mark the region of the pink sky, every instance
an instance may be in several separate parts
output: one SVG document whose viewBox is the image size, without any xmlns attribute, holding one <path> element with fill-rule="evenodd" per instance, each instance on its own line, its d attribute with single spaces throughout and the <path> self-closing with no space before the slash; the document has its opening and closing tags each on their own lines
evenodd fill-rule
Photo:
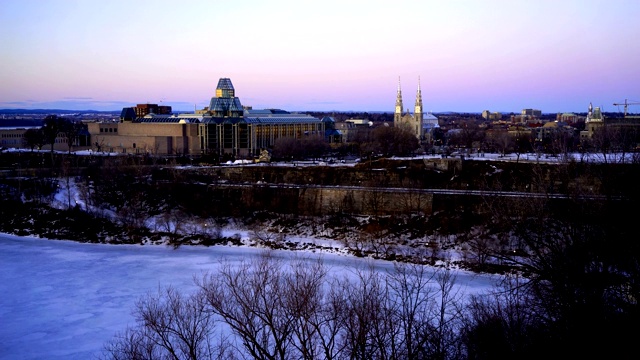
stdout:
<svg viewBox="0 0 640 360">
<path fill-rule="evenodd" d="M 0 9 L 0 108 L 47 108 L 111 110 L 146 102 L 172 105 L 175 111 L 206 107 L 220 77 L 230 77 L 243 105 L 305 111 L 393 111 L 398 80 L 401 76 L 405 108 L 412 108 L 419 76 L 426 110 L 435 111 L 490 111 L 517 112 L 524 108 L 535 108 L 547 112 L 584 112 L 590 102 L 606 111 L 622 111 L 612 103 L 640 100 L 640 0 L 578 1 L 462 0 L 440 1 L 292 1 L 119 1 L 47 1 L 3 0 Z M 631 112 L 640 112 L 640 106 L 630 107 Z"/>
</svg>

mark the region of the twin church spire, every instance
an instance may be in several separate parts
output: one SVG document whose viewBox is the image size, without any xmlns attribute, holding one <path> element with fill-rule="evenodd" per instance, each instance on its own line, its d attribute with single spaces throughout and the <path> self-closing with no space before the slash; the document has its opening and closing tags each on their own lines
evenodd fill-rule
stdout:
<svg viewBox="0 0 640 360">
<path fill-rule="evenodd" d="M 416 114 L 420 114 L 421 115 L 423 111 L 422 110 L 423 105 L 422 104 L 422 98 L 420 84 L 420 77 L 418 77 L 418 86 L 416 96 L 414 113 Z"/>
<path fill-rule="evenodd" d="M 394 117 L 394 121 L 398 122 L 402 120 L 403 114 L 403 105 L 401 88 L 400 77 L 398 79 L 398 85 Z M 414 116 L 417 120 L 421 122 L 422 118 L 423 110 L 423 106 L 421 90 L 420 83 L 420 77 L 418 77 L 418 84 L 415 102 L 414 111 Z M 407 108 L 407 114 L 409 111 Z"/>
<path fill-rule="evenodd" d="M 420 77 L 418 77 L 418 85 L 416 95 L 414 110 L 414 114 L 411 114 L 408 108 L 405 114 L 403 111 L 403 106 L 400 77 L 398 79 L 398 86 L 394 116 L 394 126 L 401 127 L 415 135 L 418 139 L 422 139 L 424 135 L 423 124 L 423 104 L 420 83 Z"/>
</svg>

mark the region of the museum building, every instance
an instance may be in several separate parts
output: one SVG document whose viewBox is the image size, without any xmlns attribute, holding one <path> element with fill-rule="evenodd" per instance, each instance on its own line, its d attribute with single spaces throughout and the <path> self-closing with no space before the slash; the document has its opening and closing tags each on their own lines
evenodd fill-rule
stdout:
<svg viewBox="0 0 640 360">
<path fill-rule="evenodd" d="M 170 114 L 166 107 L 162 109 L 163 115 L 150 112 L 141 117 L 136 115 L 142 112 L 136 108 L 123 108 L 119 122 L 96 122 L 87 124 L 93 146 L 97 150 L 138 154 L 179 155 L 199 155 L 203 154 L 230 155 L 240 158 L 251 158 L 259 155 L 261 150 L 272 148 L 276 140 L 281 137 L 300 138 L 307 136 L 325 136 L 326 121 L 304 114 L 275 109 L 254 110 L 249 107 L 243 107 L 229 78 L 221 78 L 208 107 L 189 114 Z M 145 104 L 144 109 L 154 109 L 153 104 Z"/>
</svg>

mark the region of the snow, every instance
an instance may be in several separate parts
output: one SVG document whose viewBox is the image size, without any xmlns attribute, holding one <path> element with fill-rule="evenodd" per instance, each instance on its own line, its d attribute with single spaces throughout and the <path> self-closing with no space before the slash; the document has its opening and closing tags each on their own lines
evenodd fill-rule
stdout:
<svg viewBox="0 0 640 360">
<path fill-rule="evenodd" d="M 0 335 L 0 354 L 2 359 L 89 359 L 100 354 L 106 341 L 110 340 L 116 332 L 123 331 L 127 324 L 134 324 L 131 312 L 136 301 L 142 295 L 168 285 L 187 292 L 195 290 L 193 277 L 214 269 L 224 261 L 235 263 L 260 254 L 263 250 L 251 247 L 215 247 L 183 246 L 176 250 L 166 246 L 88 244 L 69 241 L 51 240 L 0 234 Z M 370 260 L 335 254 L 304 254 L 308 257 L 320 256 L 333 273 L 348 276 L 354 269 L 372 265 L 381 271 L 393 268 L 391 262 Z M 458 275 L 457 286 L 466 293 L 480 293 L 490 289 L 497 277 L 455 270 Z M 275 256 L 292 259 L 301 253 L 291 251 L 274 251 Z"/>
<path fill-rule="evenodd" d="M 455 152 L 445 158 L 459 158 L 463 157 L 467 160 L 494 161 L 514 161 L 537 162 L 549 163 L 570 161 L 585 162 L 592 162 L 627 163 L 638 162 L 640 159 L 640 153 L 635 152 L 619 153 L 605 153 L 600 152 L 590 153 L 583 153 L 575 152 L 555 155 L 540 153 L 520 153 L 522 154 L 510 153 L 505 154 L 477 152 L 468 153 L 464 152 Z M 346 167 L 352 167 L 359 163 L 360 159 L 355 160 L 327 162 L 323 160 L 317 161 L 306 160 L 302 161 L 274 161 L 269 163 L 259 162 L 257 163 L 251 160 L 238 159 L 221 164 L 224 166 L 269 166 L 292 167 L 321 166 Z M 115 152 L 95 151 L 91 149 L 83 150 L 72 151 L 74 155 L 89 156 L 128 156 L 133 154 Z M 438 154 L 425 154 L 406 157 L 400 157 L 394 156 L 390 159 L 406 160 L 425 159 L 442 159 L 444 155 Z M 8 148 L 1 150 L 4 152 L 41 152 L 48 153 L 51 151 L 46 148 L 40 150 L 34 149 L 35 150 L 20 148 Z M 65 154 L 69 151 L 63 151 L 55 150 L 55 153 Z M 192 165 L 182 167 L 194 167 Z"/>
<path fill-rule="evenodd" d="M 217 247 L 183 246 L 178 249 L 160 245 L 116 245 L 92 244 L 0 234 L 0 359 L 88 359 L 98 355 L 107 341 L 134 321 L 131 312 L 136 301 L 140 296 L 169 285 L 186 292 L 195 290 L 193 277 L 216 268 L 223 261 L 238 263 L 244 259 L 258 256 L 264 249 L 249 246 Z M 354 269 L 372 265 L 376 270 L 384 271 L 392 268 L 392 262 L 358 258 L 336 252 L 319 254 L 307 251 L 273 251 L 277 256 L 289 259 L 302 255 L 310 257 L 320 256 L 332 272 L 341 276 L 349 276 Z M 458 275 L 458 287 L 467 294 L 481 293 L 491 289 L 497 277 L 455 270 Z M 69 200 L 85 209 L 85 204 L 71 178 L 68 184 L 63 181 L 52 205 L 61 208 L 67 208 Z M 341 246 L 335 239 L 287 235 L 287 241 L 299 243 L 313 243 L 337 249 Z M 497 161 L 515 160 L 516 155 L 474 154 L 464 155 L 466 159 Z M 537 156 L 533 154 L 521 154 L 519 160 L 549 162 L 564 160 L 559 157 Z M 236 235 L 246 240 L 250 235 L 248 230 L 232 227 L 223 229 L 223 237 Z M 572 159 L 579 161 L 605 161 L 601 154 L 571 154 Z M 607 153 L 607 162 L 632 162 L 638 154 L 626 154 L 626 158 Z M 287 166 L 317 166 L 317 162 L 294 162 Z M 438 155 L 412 158 L 442 158 Z M 154 219 L 150 219 L 148 224 L 152 229 Z M 265 166 L 263 163 L 245 166 Z"/>
<path fill-rule="evenodd" d="M 491 161 L 513 161 L 530 162 L 553 163 L 564 162 L 569 161 L 603 163 L 601 162 L 620 163 L 630 163 L 639 161 L 640 153 L 607 153 L 606 156 L 602 153 L 573 153 L 553 155 L 540 153 L 521 153 L 520 155 L 513 153 L 502 154 L 496 153 L 476 153 L 453 153 L 447 158 L 459 158 L 463 157 L 466 160 Z M 401 159 L 405 160 L 418 159 L 440 159 L 443 155 L 420 155 L 412 157 L 393 157 L 390 159 Z"/>
</svg>

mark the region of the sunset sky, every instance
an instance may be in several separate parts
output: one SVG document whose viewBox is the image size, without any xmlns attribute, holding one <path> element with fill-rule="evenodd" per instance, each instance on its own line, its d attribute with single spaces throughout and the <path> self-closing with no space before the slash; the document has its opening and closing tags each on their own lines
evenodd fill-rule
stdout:
<svg viewBox="0 0 640 360">
<path fill-rule="evenodd" d="M 77 110 L 116 110 L 139 103 L 161 103 L 182 111 L 207 106 L 219 78 L 230 77 L 242 104 L 259 108 L 278 108 L 294 111 L 393 111 L 400 76 L 405 108 L 413 108 L 419 76 L 425 108 L 431 111 L 480 112 L 484 110 L 518 113 L 523 108 L 537 108 L 546 113 L 565 112 L 585 112 L 590 102 L 606 111 L 623 111 L 613 103 L 640 102 L 640 0 L 537 0 L 363 1 L 357 0 L 183 1 L 1 0 L 0 13 L 0 108 L 51 108 Z M 630 112 L 640 112 L 640 105 L 628 107 Z"/>
</svg>

